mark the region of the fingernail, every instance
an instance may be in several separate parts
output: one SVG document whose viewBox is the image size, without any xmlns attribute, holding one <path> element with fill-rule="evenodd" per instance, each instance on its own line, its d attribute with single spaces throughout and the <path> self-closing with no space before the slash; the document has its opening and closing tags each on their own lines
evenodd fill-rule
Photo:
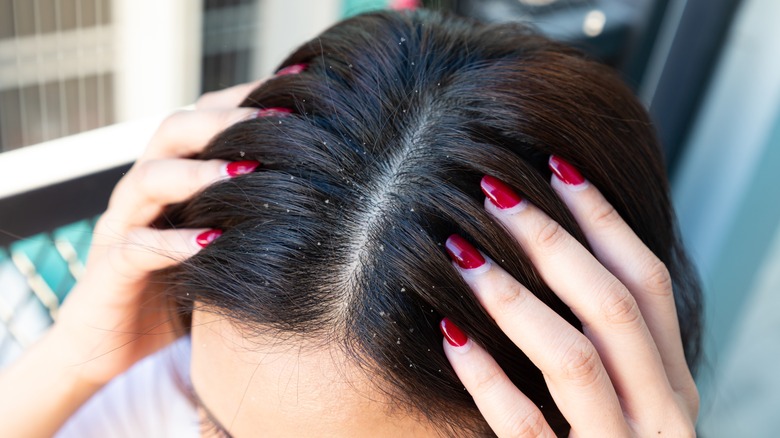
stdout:
<svg viewBox="0 0 780 438">
<path fill-rule="evenodd" d="M 292 110 L 287 108 L 281 107 L 273 107 L 271 108 L 267 108 L 258 110 L 255 114 L 255 118 L 270 117 L 282 117 L 292 113 Z"/>
<path fill-rule="evenodd" d="M 548 164 L 552 172 L 564 183 L 571 186 L 576 186 L 584 183 L 585 179 L 576 168 L 561 158 L 551 154 Z"/>
<path fill-rule="evenodd" d="M 281 69 L 277 72 L 275 76 L 280 76 L 294 74 L 298 74 L 302 72 L 306 69 L 307 65 L 302 63 L 300 64 L 296 64 L 285 67 Z"/>
<path fill-rule="evenodd" d="M 467 241 L 462 237 L 456 234 L 453 234 L 446 240 L 445 247 L 450 257 L 463 269 L 475 269 L 484 265 L 486 261 L 482 254 Z"/>
<path fill-rule="evenodd" d="M 222 235 L 222 230 L 213 229 L 204 232 L 200 234 L 196 237 L 196 242 L 199 246 L 204 247 L 208 246 L 210 244 L 215 240 Z"/>
<path fill-rule="evenodd" d="M 480 183 L 481 189 L 491 202 L 494 205 L 500 209 L 504 210 L 517 207 L 522 203 L 523 199 L 518 195 L 507 185 L 502 181 L 494 177 L 485 174 Z"/>
<path fill-rule="evenodd" d="M 243 161 L 238 161 L 227 163 L 225 166 L 225 172 L 230 178 L 251 173 L 261 164 L 259 161 L 249 160 Z"/>
<path fill-rule="evenodd" d="M 440 329 L 443 335 L 450 345 L 454 347 L 462 347 L 467 344 L 469 339 L 465 333 L 453 322 L 449 318 L 445 317 L 440 321 Z"/>
<path fill-rule="evenodd" d="M 395 10 L 403 10 L 407 9 L 409 10 L 413 10 L 417 9 L 421 7 L 421 0 L 394 0 L 390 2 L 389 8 Z"/>
</svg>

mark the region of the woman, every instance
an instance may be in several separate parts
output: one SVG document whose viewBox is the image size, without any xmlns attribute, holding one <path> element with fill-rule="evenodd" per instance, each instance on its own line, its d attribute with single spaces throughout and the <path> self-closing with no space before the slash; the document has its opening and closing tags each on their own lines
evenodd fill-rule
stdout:
<svg viewBox="0 0 780 438">
<path fill-rule="evenodd" d="M 379 12 L 342 22 L 290 55 L 274 79 L 202 97 L 196 111 L 175 114 L 161 126 L 146 152 L 117 187 L 98 225 L 86 275 L 65 303 L 59 321 L 44 340 L 2 376 L 1 413 L 15 412 L 2 435 L 48 436 L 101 387 L 147 355 L 170 343 L 182 330 L 192 333 L 191 388 L 204 422 L 225 436 L 563 436 L 693 436 L 699 400 L 690 371 L 698 359 L 699 289 L 678 239 L 659 148 L 644 110 L 608 70 L 515 24 L 487 25 L 421 12 L 404 15 Z M 46 421 L 34 421 L 29 412 L 44 412 Z M 41 378 L 44 364 L 59 371 Z M 239 109 L 230 109 L 252 88 Z"/>
</svg>

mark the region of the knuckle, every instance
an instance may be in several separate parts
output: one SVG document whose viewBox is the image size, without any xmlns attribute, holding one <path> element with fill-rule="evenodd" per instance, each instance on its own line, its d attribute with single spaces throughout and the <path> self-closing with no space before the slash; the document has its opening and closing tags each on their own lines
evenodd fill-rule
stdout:
<svg viewBox="0 0 780 438">
<path fill-rule="evenodd" d="M 95 225 L 93 233 L 93 238 L 92 247 L 99 245 L 103 248 L 110 244 L 112 242 L 118 241 L 124 233 L 123 229 L 124 223 L 116 218 L 112 211 L 110 209 L 100 216 Z"/>
<path fill-rule="evenodd" d="M 239 108 L 235 109 L 232 109 L 228 111 L 221 111 L 219 115 L 219 125 L 222 129 L 226 129 L 229 127 L 247 120 L 251 114 L 255 113 L 257 110 L 253 108 Z"/>
<path fill-rule="evenodd" d="M 699 394 L 696 390 L 694 394 L 689 398 L 690 412 L 693 418 L 697 418 L 700 410 L 700 396 Z"/>
<path fill-rule="evenodd" d="M 207 186 L 219 179 L 218 163 L 211 161 L 198 161 L 189 163 L 190 165 L 186 170 L 187 174 L 186 183 L 187 181 L 186 192 L 188 197 L 200 192 Z"/>
<path fill-rule="evenodd" d="M 110 222 L 110 211 L 107 211 L 100 216 L 95 223 L 94 230 L 95 234 L 102 233 L 107 229 Z"/>
<path fill-rule="evenodd" d="M 139 163 L 127 174 L 126 179 L 133 184 L 141 184 L 148 179 L 152 171 L 150 161 L 145 161 L 140 163 Z"/>
<path fill-rule="evenodd" d="M 475 394 L 480 394 L 483 396 L 488 397 L 492 394 L 497 391 L 500 386 L 504 381 L 502 378 L 502 371 L 496 367 L 490 367 L 492 368 L 482 370 L 474 375 L 473 386 Z"/>
<path fill-rule="evenodd" d="M 196 100 L 195 105 L 196 109 L 200 109 L 204 108 L 209 107 L 216 98 L 216 93 L 212 91 L 213 92 L 207 92 L 203 94 Z"/>
<path fill-rule="evenodd" d="M 567 380 L 578 383 L 582 386 L 588 386 L 596 381 L 599 375 L 600 364 L 600 360 L 595 349 L 588 339 L 580 334 L 568 347 L 565 351 L 560 360 L 560 367 L 561 375 Z"/>
<path fill-rule="evenodd" d="M 626 287 L 616 279 L 612 279 L 610 284 L 605 290 L 605 298 L 601 306 L 601 312 L 605 321 L 613 325 L 635 325 L 641 321 L 641 314 L 637 302 Z"/>
<path fill-rule="evenodd" d="M 155 193 L 155 162 L 151 161 L 145 161 L 136 166 L 127 176 L 127 183 L 131 186 L 130 190 L 133 190 L 143 194 L 144 198 Z"/>
<path fill-rule="evenodd" d="M 115 273 L 122 278 L 128 279 L 132 279 L 139 276 L 139 269 L 135 264 L 132 257 L 129 257 L 127 249 L 127 243 L 117 242 L 111 244 L 107 252 L 108 264 Z"/>
<path fill-rule="evenodd" d="M 680 396 L 681 396 L 692 418 L 697 418 L 699 413 L 700 405 L 700 395 L 692 379 L 691 382 L 680 392 Z"/>
<path fill-rule="evenodd" d="M 647 430 L 648 434 L 647 436 L 660 429 L 661 430 L 667 429 L 669 437 L 670 436 L 685 438 L 694 438 L 697 436 L 695 427 L 694 420 L 689 417 L 687 413 L 680 410 L 675 410 L 672 412 L 667 412 L 666 416 L 661 420 L 657 420 L 650 424 L 660 424 L 661 426 L 654 429 Z M 660 431 L 656 433 L 661 433 Z"/>
<path fill-rule="evenodd" d="M 591 223 L 600 228 L 612 228 L 623 221 L 616 209 L 610 204 L 606 202 L 601 203 L 591 211 L 590 218 Z"/>
<path fill-rule="evenodd" d="M 680 436 L 684 438 L 696 438 L 697 436 L 696 430 L 694 424 L 690 422 L 686 422 L 682 428 Z"/>
<path fill-rule="evenodd" d="M 564 228 L 559 224 L 553 220 L 548 218 L 541 228 L 537 236 L 536 243 L 542 248 L 549 250 L 553 250 L 562 246 L 566 242 L 567 234 Z"/>
<path fill-rule="evenodd" d="M 212 167 L 210 162 L 200 161 L 189 163 L 194 165 L 187 166 L 186 173 L 187 171 L 188 191 L 192 193 L 199 191 L 204 184 L 214 179 Z"/>
<path fill-rule="evenodd" d="M 507 424 L 506 428 L 507 434 L 506 436 L 512 438 L 523 438 L 540 437 L 544 435 L 547 424 L 545 419 L 541 411 L 535 409 L 530 412 L 519 410 L 515 410 L 511 416 L 507 420 Z"/>
<path fill-rule="evenodd" d="M 528 290 L 521 284 L 512 278 L 510 281 L 505 281 L 498 285 L 496 294 L 494 294 L 496 306 L 502 310 L 511 312 L 521 306 L 529 296 Z"/>
<path fill-rule="evenodd" d="M 183 110 L 177 110 L 172 113 L 165 118 L 161 123 L 158 129 L 158 134 L 162 134 L 164 137 L 168 134 L 174 134 L 177 130 L 177 126 L 180 126 L 182 119 L 191 111 Z"/>
<path fill-rule="evenodd" d="M 656 257 L 653 255 L 651 261 L 647 263 L 641 275 L 642 281 L 643 291 L 660 296 L 671 296 L 673 288 L 672 285 L 672 279 L 668 268 Z"/>
<path fill-rule="evenodd" d="M 114 209 L 125 197 L 126 188 L 129 183 L 129 179 L 132 177 L 128 174 L 117 183 L 113 190 L 111 194 L 108 202 L 107 209 L 110 210 Z"/>
</svg>

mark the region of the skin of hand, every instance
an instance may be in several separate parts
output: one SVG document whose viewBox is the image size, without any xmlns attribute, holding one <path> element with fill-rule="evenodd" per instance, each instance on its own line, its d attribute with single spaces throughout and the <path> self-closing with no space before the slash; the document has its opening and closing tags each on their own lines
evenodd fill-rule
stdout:
<svg viewBox="0 0 780 438">
<path fill-rule="evenodd" d="M 198 153 L 213 136 L 233 124 L 262 115 L 256 108 L 235 108 L 260 81 L 206 94 L 199 99 L 195 111 L 179 111 L 168 117 L 157 130 L 144 153 L 114 189 L 107 209 L 96 225 L 84 275 L 69 294 L 53 327 L 0 375 L 0 436 L 48 437 L 53 435 L 71 415 L 99 389 L 141 359 L 171 343 L 175 338 L 168 302 L 145 285 L 149 273 L 172 265 L 188 258 L 219 236 L 219 230 L 194 229 L 157 230 L 148 226 L 168 204 L 184 201 L 210 184 L 253 171 L 260 163 L 247 161 L 234 163 L 218 160 L 203 161 L 179 158 Z"/>
<path fill-rule="evenodd" d="M 561 158 L 553 156 L 550 160 L 553 188 L 575 216 L 593 250 L 592 254 L 555 222 L 498 179 L 486 176 L 482 181 L 486 209 L 511 233 L 530 258 L 547 284 L 568 305 L 583 324 L 583 334 L 545 305 L 520 283 L 459 236 L 452 236 L 446 243 L 454 264 L 486 310 L 509 337 L 543 373 L 553 398 L 570 425 L 572 437 L 694 436 L 699 406 L 698 392 L 684 356 L 669 272 L 663 263 L 647 248 L 596 188 L 589 183 L 575 168 Z M 471 340 L 446 317 L 441 324 L 445 354 L 487 421 L 499 437 L 555 437 L 538 407 L 514 386 L 494 360 L 483 348 Z"/>
</svg>

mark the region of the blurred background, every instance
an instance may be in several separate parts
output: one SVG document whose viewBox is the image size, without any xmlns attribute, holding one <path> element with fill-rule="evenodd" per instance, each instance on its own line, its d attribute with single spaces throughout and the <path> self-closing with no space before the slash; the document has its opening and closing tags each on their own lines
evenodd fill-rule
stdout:
<svg viewBox="0 0 780 438">
<path fill-rule="evenodd" d="M 780 426 L 780 376 L 771 364 L 780 361 L 780 177 L 780 31 L 780 2 L 773 0 L 207 0 L 0 0 L 0 368 L 14 359 L 56 319 L 58 307 L 81 274 L 95 217 L 104 209 L 112 187 L 144 147 L 153 130 L 167 113 L 193 102 L 202 93 L 268 75 L 291 50 L 340 19 L 366 10 L 423 6 L 492 21 L 517 20 L 534 23 L 543 33 L 577 46 L 618 70 L 650 111 L 663 142 L 682 232 L 705 285 L 706 359 L 697 379 L 703 396 L 699 432 L 706 437 L 776 436 Z"/>
</svg>

